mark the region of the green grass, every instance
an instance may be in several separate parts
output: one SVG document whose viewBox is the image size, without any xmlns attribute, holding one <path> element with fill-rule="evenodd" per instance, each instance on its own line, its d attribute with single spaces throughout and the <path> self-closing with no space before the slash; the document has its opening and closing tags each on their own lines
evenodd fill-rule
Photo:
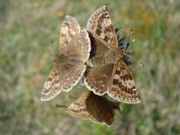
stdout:
<svg viewBox="0 0 180 135">
<path fill-rule="evenodd" d="M 144 135 L 159 134 L 176 135 L 180 134 L 180 94 L 179 90 L 180 86 L 180 63 L 179 59 L 180 55 L 180 41 L 179 37 L 180 21 L 179 4 L 176 0 L 144 1 L 122 1 L 118 0 L 110 1 L 97 1 L 93 0 L 89 1 L 81 0 L 68 1 L 62 0 L 48 0 L 26 1 L 20 0 L 14 1 L 6 0 L 0 0 L 0 69 L 0 134 L 7 135 L 57 135 L 55 134 L 80 135 L 87 134 L 91 135 L 98 134 L 117 135 L 121 134 L 128 135 Z M 51 58 L 58 51 L 59 37 L 59 29 L 62 23 L 64 15 L 71 15 L 77 19 L 82 28 L 86 28 L 86 24 L 89 17 L 96 9 L 103 5 L 107 5 L 110 12 L 113 23 L 118 26 L 122 26 L 124 31 L 128 32 L 131 28 L 134 30 L 130 40 L 135 39 L 130 47 L 136 51 L 136 58 L 144 63 L 144 68 L 137 63 L 133 64 L 131 67 L 134 72 L 134 78 L 141 93 L 142 103 L 135 105 L 129 105 L 123 104 L 123 112 L 116 112 L 117 116 L 114 124 L 110 128 L 104 125 L 98 125 L 89 121 L 83 121 L 74 118 L 65 113 L 63 109 L 54 107 L 56 103 L 67 105 L 73 101 L 68 95 L 74 93 L 78 94 L 79 91 L 77 86 L 71 93 L 62 93 L 53 100 L 49 102 L 41 102 L 40 96 L 44 82 L 52 66 Z"/>
</svg>

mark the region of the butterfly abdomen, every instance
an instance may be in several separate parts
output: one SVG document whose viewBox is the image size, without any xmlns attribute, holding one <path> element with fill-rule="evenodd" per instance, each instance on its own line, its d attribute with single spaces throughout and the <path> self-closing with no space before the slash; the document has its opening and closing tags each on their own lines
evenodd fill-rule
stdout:
<svg viewBox="0 0 180 135">
<path fill-rule="evenodd" d="M 103 66 L 107 64 L 114 63 L 116 61 L 117 57 L 115 54 L 111 53 L 106 53 L 108 54 L 95 56 L 90 59 L 89 58 L 88 65 L 91 67 L 96 67 Z"/>
<path fill-rule="evenodd" d="M 105 59 L 103 55 L 98 55 L 100 56 L 95 56 L 88 60 L 87 65 L 88 63 L 88 66 L 92 67 L 96 67 L 101 66 L 106 64 L 106 63 Z"/>
<path fill-rule="evenodd" d="M 84 64 L 82 61 L 76 58 L 74 58 L 67 56 L 63 54 L 58 54 L 60 55 L 56 54 L 54 57 L 53 63 L 54 62 L 56 64 L 64 65 L 65 64 L 75 65 Z"/>
<path fill-rule="evenodd" d="M 81 63 L 81 65 L 86 63 L 78 59 L 71 58 L 68 60 L 68 64 L 75 65 L 80 65 Z"/>
</svg>

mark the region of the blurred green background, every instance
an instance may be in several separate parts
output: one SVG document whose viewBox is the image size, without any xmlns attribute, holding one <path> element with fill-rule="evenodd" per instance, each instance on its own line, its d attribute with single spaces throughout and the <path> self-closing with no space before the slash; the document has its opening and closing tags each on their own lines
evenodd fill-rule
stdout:
<svg viewBox="0 0 180 135">
<path fill-rule="evenodd" d="M 14 0 L 0 0 L 0 134 L 3 135 L 92 135 L 152 135 L 176 135 L 180 134 L 180 45 L 180 1 L 176 0 L 143 0 L 145 1 L 138 0 L 134 1 L 126 0 L 99 1 L 93 0 L 89 1 L 83 0 L 38 0 L 34 1 Z M 82 121 L 66 114 L 64 109 L 56 108 L 55 104 L 67 105 L 72 102 L 74 97 L 70 97 L 71 92 L 67 93 L 63 92 L 54 99 L 48 102 L 41 102 L 40 97 L 44 82 L 52 67 L 52 56 L 58 51 L 59 39 L 59 31 L 65 15 L 70 15 L 76 18 L 80 24 L 82 28 L 86 28 L 87 21 L 89 17 L 96 9 L 104 4 L 108 7 L 113 23 L 122 27 L 127 33 L 130 29 L 134 30 L 130 41 L 136 40 L 131 44 L 131 48 L 136 51 L 136 58 L 144 63 L 145 67 L 141 67 L 138 63 L 132 65 L 133 74 L 142 98 L 142 103 L 135 105 L 131 105 L 123 104 L 123 112 L 116 112 L 117 116 L 115 121 L 112 127 L 108 127 L 104 125 L 99 125 L 89 121 Z M 73 92 L 77 94 L 82 89 L 77 86 Z"/>
</svg>

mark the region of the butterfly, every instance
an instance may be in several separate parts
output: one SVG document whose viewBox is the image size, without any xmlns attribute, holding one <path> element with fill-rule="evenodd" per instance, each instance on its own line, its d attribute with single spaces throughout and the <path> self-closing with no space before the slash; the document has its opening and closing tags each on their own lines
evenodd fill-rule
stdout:
<svg viewBox="0 0 180 135">
<path fill-rule="evenodd" d="M 88 91 L 84 93 L 77 99 L 71 104 L 67 107 L 67 111 L 66 112 L 72 116 L 78 118 L 85 120 L 89 119 L 90 120 L 96 123 L 102 124 L 106 124 L 106 125 L 110 126 L 113 124 L 115 115 L 115 109 L 118 110 L 122 109 L 121 108 L 119 104 L 119 103 L 110 101 L 106 98 L 102 96 L 95 95 L 93 92 L 89 91 Z"/>
<path fill-rule="evenodd" d="M 125 52 L 121 49 L 119 49 L 117 35 L 111 21 L 110 15 L 106 6 L 101 6 L 103 7 L 98 8 L 90 17 L 88 21 L 87 28 L 89 32 L 90 37 L 91 41 L 91 51 L 90 58 L 87 62 L 88 66 L 85 73 L 84 82 L 88 89 L 89 89 L 98 95 L 102 95 L 107 94 L 111 97 L 121 102 L 132 104 L 140 103 L 140 101 L 141 101 L 139 92 L 136 87 L 135 83 L 125 62 L 124 61 L 124 56 L 126 56 Z"/>
<path fill-rule="evenodd" d="M 76 20 L 76 19 L 72 17 L 67 15 L 62 25 L 62 27 L 60 33 L 60 37 L 59 54 L 55 54 L 53 61 L 55 64 L 54 68 L 52 70 L 46 80 L 44 84 L 44 85 L 41 98 L 42 101 L 47 101 L 52 99 L 56 96 L 62 91 L 69 92 L 72 88 L 72 87 L 78 83 L 82 77 L 86 69 L 86 63 L 88 59 L 90 54 L 89 53 L 91 49 L 89 35 L 88 37 L 88 32 L 85 30 L 81 30 L 79 24 Z"/>
</svg>

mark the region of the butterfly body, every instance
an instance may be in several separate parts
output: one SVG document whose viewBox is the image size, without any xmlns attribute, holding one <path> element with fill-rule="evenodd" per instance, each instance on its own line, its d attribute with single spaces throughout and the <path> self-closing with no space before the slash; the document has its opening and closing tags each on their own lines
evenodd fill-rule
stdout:
<svg viewBox="0 0 180 135">
<path fill-rule="evenodd" d="M 91 43 L 92 49 L 92 53 L 95 52 L 97 53 L 95 54 L 91 54 L 90 59 L 88 61 L 88 66 L 92 67 L 96 67 L 101 66 L 112 63 L 115 63 L 123 58 L 123 53 L 122 51 L 118 49 L 118 50 L 115 48 L 109 48 L 104 45 L 103 46 L 103 41 L 101 41 L 92 37 L 92 34 L 90 33 L 91 40 L 92 44 Z M 111 46 L 113 46 L 112 44 Z"/>
<path fill-rule="evenodd" d="M 81 64 L 82 64 L 86 63 L 77 58 L 73 56 L 69 56 L 64 54 L 56 54 L 54 57 L 53 62 L 57 65 L 68 65 L 68 64 L 73 66 L 74 65 L 75 66 Z"/>
</svg>

